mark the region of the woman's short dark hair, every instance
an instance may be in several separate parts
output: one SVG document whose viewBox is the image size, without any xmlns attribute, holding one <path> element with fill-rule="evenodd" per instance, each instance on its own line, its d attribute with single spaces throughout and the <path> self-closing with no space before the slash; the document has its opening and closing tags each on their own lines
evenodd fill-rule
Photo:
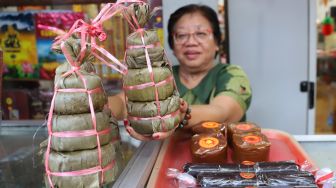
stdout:
<svg viewBox="0 0 336 188">
<path fill-rule="evenodd" d="M 207 19 L 211 25 L 212 29 L 217 45 L 219 45 L 221 41 L 221 34 L 219 26 L 219 21 L 217 15 L 217 13 L 211 8 L 205 5 L 190 4 L 182 7 L 178 9 L 173 13 L 171 15 L 168 22 L 168 42 L 171 49 L 173 49 L 174 43 L 173 35 L 174 31 L 174 28 L 177 22 L 180 18 L 186 14 L 196 13 L 196 12 L 200 13 L 203 17 Z"/>
</svg>

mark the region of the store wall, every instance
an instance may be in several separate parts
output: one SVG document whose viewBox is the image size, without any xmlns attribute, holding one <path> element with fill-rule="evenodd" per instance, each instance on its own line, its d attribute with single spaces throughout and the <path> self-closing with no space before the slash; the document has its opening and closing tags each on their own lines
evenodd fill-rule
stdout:
<svg viewBox="0 0 336 188">
<path fill-rule="evenodd" d="M 308 92 L 300 92 L 300 82 L 309 80 L 315 82 L 316 76 L 316 27 L 315 22 L 316 2 L 312 0 L 248 0 L 229 0 L 228 6 L 229 26 L 229 37 L 230 63 L 242 66 L 249 76 L 252 87 L 253 95 L 251 106 L 247 113 L 247 120 L 255 122 L 264 128 L 272 128 L 282 130 L 294 134 L 314 134 L 314 108 L 309 109 L 308 104 Z"/>
</svg>

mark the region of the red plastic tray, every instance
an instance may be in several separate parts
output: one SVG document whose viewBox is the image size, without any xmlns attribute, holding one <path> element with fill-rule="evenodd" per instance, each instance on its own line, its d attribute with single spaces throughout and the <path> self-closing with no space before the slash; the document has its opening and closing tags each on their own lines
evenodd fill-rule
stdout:
<svg viewBox="0 0 336 188">
<path fill-rule="evenodd" d="M 189 134 L 185 132 L 177 132 L 169 139 L 165 140 L 162 146 L 155 164 L 148 183 L 146 187 L 165 188 L 175 188 L 176 186 L 175 182 L 171 179 L 167 178 L 166 174 L 167 168 L 175 168 L 181 170 L 184 164 L 191 161 L 190 143 L 191 139 Z M 295 160 L 297 164 L 302 164 L 306 161 L 310 163 L 315 167 L 315 163 L 311 160 L 307 154 L 297 142 L 294 138 L 287 133 L 278 130 L 268 129 L 263 129 L 262 133 L 266 135 L 271 143 L 269 161 Z M 232 151 L 228 147 L 228 163 L 232 163 L 231 155 Z"/>
</svg>

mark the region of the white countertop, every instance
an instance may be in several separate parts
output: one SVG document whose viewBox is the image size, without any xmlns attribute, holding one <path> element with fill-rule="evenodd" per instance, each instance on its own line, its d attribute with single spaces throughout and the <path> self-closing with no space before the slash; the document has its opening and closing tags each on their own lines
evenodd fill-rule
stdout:
<svg viewBox="0 0 336 188">
<path fill-rule="evenodd" d="M 323 168 L 326 167 L 331 169 L 336 172 L 336 135 L 294 135 L 293 137 L 295 138 L 311 158 L 316 164 L 319 168 Z"/>
</svg>

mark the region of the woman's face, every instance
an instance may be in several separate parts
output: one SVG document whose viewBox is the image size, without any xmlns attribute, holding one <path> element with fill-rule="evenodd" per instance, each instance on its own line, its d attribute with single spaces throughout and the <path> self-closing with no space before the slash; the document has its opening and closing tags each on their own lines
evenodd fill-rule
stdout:
<svg viewBox="0 0 336 188">
<path fill-rule="evenodd" d="M 196 12 L 197 13 L 186 14 L 179 19 L 176 24 L 174 28 L 174 46 L 173 50 L 175 55 L 179 61 L 181 65 L 193 72 L 197 72 L 209 67 L 213 65 L 213 61 L 216 53 L 218 50 L 218 46 L 215 41 L 211 27 L 211 25 L 207 19 L 203 17 L 200 13 Z"/>
</svg>

